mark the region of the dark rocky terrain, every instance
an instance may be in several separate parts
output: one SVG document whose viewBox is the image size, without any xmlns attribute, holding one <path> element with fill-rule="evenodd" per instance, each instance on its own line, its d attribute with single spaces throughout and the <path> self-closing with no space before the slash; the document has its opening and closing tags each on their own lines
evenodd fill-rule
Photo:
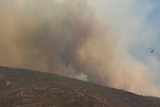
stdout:
<svg viewBox="0 0 160 107">
<path fill-rule="evenodd" d="M 0 67 L 0 107 L 160 107 L 160 99 L 155 97 L 143 96 L 137 95 L 133 93 L 127 92 L 125 91 L 97 85 L 93 83 L 85 82 L 74 79 L 72 79 L 48 73 L 41 72 L 22 69 L 18 69 L 5 67 Z"/>
</svg>

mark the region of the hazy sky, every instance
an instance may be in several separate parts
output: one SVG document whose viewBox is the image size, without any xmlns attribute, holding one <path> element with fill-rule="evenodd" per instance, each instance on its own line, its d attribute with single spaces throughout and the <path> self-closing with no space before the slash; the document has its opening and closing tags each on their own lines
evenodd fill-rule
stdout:
<svg viewBox="0 0 160 107">
<path fill-rule="evenodd" d="M 120 34 L 124 35 L 124 39 L 123 41 L 126 46 L 127 44 L 127 53 L 135 59 L 143 63 L 148 66 L 152 70 L 150 71 L 155 73 L 156 78 L 153 79 L 157 80 L 154 82 L 160 83 L 160 79 L 158 79 L 160 75 L 160 62 L 159 64 L 160 56 L 160 6 L 160 1 L 158 0 L 140 0 L 142 1 L 136 0 L 89 0 L 89 4 L 96 9 L 96 13 L 98 17 L 99 17 L 107 24 L 109 24 L 108 20 L 113 20 L 115 24 L 111 27 L 116 31 L 118 30 Z M 154 48 L 155 52 L 152 54 L 150 53 L 148 48 Z"/>
</svg>

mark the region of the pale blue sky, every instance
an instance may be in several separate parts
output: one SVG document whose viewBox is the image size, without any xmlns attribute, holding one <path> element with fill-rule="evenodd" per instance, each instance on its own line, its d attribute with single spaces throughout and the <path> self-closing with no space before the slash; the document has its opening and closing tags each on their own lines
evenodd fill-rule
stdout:
<svg viewBox="0 0 160 107">
<path fill-rule="evenodd" d="M 155 50 L 156 50 L 154 54 L 151 54 L 154 56 L 158 59 L 160 60 L 160 20 L 160 1 L 158 0 L 140 0 L 142 1 L 136 0 L 124 0 L 120 1 L 116 0 L 89 0 L 89 4 L 98 12 L 95 14 L 101 18 L 107 23 L 108 23 L 108 18 L 109 20 L 111 16 L 113 19 L 116 15 L 118 17 L 120 21 L 124 18 L 127 20 L 128 25 L 126 24 L 125 26 L 122 22 L 121 26 L 127 27 L 132 29 L 131 32 L 132 34 L 134 31 L 134 35 L 131 36 L 134 38 L 136 38 L 136 40 L 128 44 L 129 46 L 128 50 L 131 55 L 132 55 L 139 60 L 144 61 L 146 57 L 150 55 L 148 48 L 155 48 Z M 129 21 L 131 21 L 134 20 L 138 25 L 130 26 L 129 23 Z M 150 34 L 147 36 L 145 36 L 146 32 L 148 34 L 147 30 Z M 136 27 L 139 27 L 139 29 L 136 29 Z M 116 17 L 115 20 L 117 20 Z"/>
</svg>

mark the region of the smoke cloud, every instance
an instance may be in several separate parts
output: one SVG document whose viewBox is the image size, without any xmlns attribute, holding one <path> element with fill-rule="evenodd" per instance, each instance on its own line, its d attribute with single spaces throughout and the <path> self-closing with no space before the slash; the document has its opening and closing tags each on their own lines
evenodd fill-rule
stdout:
<svg viewBox="0 0 160 107">
<path fill-rule="evenodd" d="M 154 75 L 151 74 L 150 69 L 146 64 L 141 62 L 137 60 L 128 53 L 128 44 L 134 43 L 137 37 L 135 35 L 139 29 L 142 30 L 143 26 L 143 18 L 138 18 L 139 20 L 134 20 L 126 15 L 127 11 L 117 14 L 122 14 L 126 17 L 117 17 L 115 13 L 113 12 L 109 14 L 107 13 L 106 21 L 100 19 L 101 15 L 97 13 L 96 8 L 89 7 L 90 2 L 83 0 L 33 0 L 6 0 L 4 1 L 0 1 L 0 63 L 2 65 L 7 66 L 24 68 L 50 72 L 60 75 L 75 78 L 82 80 L 89 81 L 104 85 L 126 90 L 146 95 L 159 95 L 159 89 L 153 83 L 153 79 Z M 131 27 L 129 30 L 127 26 L 121 26 L 128 23 L 131 23 Z M 144 34 L 150 34 L 151 31 L 145 30 Z M 127 2 L 127 6 L 129 6 L 125 8 L 130 8 L 130 4 L 131 2 Z M 126 22 L 125 24 L 126 19 L 131 19 Z M 96 0 L 93 0 L 94 3 Z"/>
</svg>

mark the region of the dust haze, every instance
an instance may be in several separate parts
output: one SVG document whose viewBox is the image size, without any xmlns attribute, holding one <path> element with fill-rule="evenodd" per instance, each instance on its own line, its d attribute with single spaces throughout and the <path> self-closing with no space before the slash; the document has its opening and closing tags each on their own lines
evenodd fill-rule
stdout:
<svg viewBox="0 0 160 107">
<path fill-rule="evenodd" d="M 151 73 L 149 68 L 144 64 L 136 60 L 127 53 L 127 48 L 124 44 L 125 36 L 117 32 L 113 32 L 112 26 L 115 22 L 112 20 L 108 20 L 107 24 L 104 24 L 103 21 L 98 18 L 95 10 L 89 6 L 86 0 L 33 0 L 0 0 L 0 5 L 0 65 L 14 67 L 24 68 L 43 71 L 78 79 L 88 81 L 94 82 L 102 85 L 109 86 L 134 92 L 145 95 L 152 95 L 159 96 L 159 89 L 152 83 L 153 79 L 153 75 Z"/>
</svg>

